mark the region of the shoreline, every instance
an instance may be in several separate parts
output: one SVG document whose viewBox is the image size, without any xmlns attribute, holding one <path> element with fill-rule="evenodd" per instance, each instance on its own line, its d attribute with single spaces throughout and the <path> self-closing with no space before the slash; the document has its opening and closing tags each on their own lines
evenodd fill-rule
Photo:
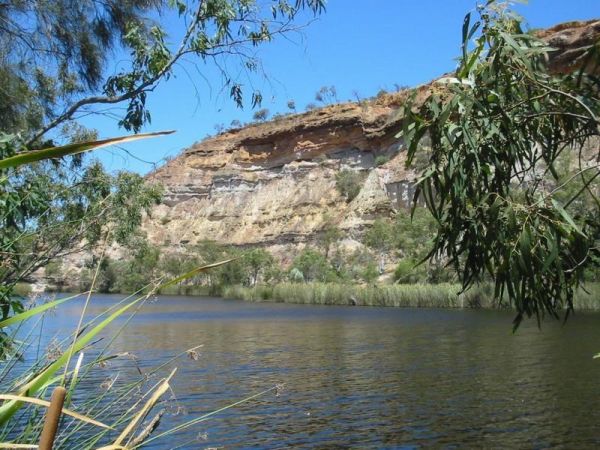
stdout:
<svg viewBox="0 0 600 450">
<path fill-rule="evenodd" d="M 254 287 L 234 286 L 225 287 L 222 293 L 224 298 L 235 298 L 252 302 L 271 302 L 305 304 L 328 305 L 431 308 L 462 309 L 484 309 L 511 310 L 514 308 L 506 302 L 499 302 L 493 299 L 494 288 L 492 284 L 484 283 L 473 287 L 460 295 L 461 288 L 459 284 L 446 283 L 434 284 L 412 284 L 360 285 L 332 283 L 280 283 L 273 285 L 258 285 Z M 590 283 L 585 286 L 587 291 L 579 288 L 574 297 L 574 310 L 579 311 L 600 311 L 600 283 Z"/>
<path fill-rule="evenodd" d="M 366 285 L 331 283 L 286 283 L 268 285 L 257 285 L 252 287 L 237 285 L 221 287 L 215 287 L 191 285 L 182 285 L 158 291 L 158 295 L 204 296 L 236 299 L 251 302 L 265 302 L 321 305 L 431 308 L 462 309 L 485 309 L 508 310 L 514 309 L 505 302 L 499 303 L 493 299 L 493 286 L 489 284 L 480 284 L 459 295 L 461 288 L 459 284 L 446 283 L 434 284 L 379 284 Z M 575 295 L 574 302 L 575 310 L 600 311 L 600 283 L 590 283 L 585 286 L 587 293 L 581 288 Z M 53 292 L 78 292 L 69 290 L 58 290 Z M 112 294 L 128 295 L 130 293 L 110 292 Z"/>
</svg>

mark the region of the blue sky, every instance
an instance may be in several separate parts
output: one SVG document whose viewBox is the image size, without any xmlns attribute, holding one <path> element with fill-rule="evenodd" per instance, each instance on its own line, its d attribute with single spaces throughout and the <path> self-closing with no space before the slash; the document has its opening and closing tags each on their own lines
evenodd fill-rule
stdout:
<svg viewBox="0 0 600 450">
<path fill-rule="evenodd" d="M 335 86 L 340 101 L 352 99 L 356 91 L 361 97 L 373 96 L 381 89 L 393 90 L 395 84 L 413 86 L 426 82 L 454 68 L 460 45 L 462 20 L 466 12 L 473 10 L 476 0 L 328 0 L 327 12 L 303 30 L 303 34 L 279 38 L 261 48 L 259 54 L 268 78 L 254 77 L 252 87 L 260 89 L 264 95 L 263 106 L 273 113 L 287 111 L 286 102 L 294 99 L 299 111 L 314 100 L 315 92 L 322 86 Z M 173 156 L 192 144 L 215 132 L 215 124 L 229 125 L 232 120 L 250 121 L 253 111 L 247 106 L 244 110 L 237 109 L 226 93 L 221 91 L 222 81 L 211 66 L 195 67 L 188 63 L 176 69 L 174 78 L 162 84 L 149 96 L 148 105 L 152 115 L 152 123 L 143 131 L 178 130 L 174 135 L 129 144 L 125 147 L 134 157 L 121 150 L 113 148 L 100 150 L 95 154 L 110 170 L 129 169 L 143 174 L 154 167 L 137 159 L 158 163 L 167 156 Z M 600 17 L 600 3 L 596 0 L 530 0 L 528 4 L 516 4 L 515 8 L 532 28 L 547 27 L 560 22 Z M 85 124 L 98 129 L 101 137 L 127 134 L 117 126 L 116 121 L 100 117 L 86 119 Z M 178 33 L 174 21 L 168 21 L 167 26 L 175 37 Z M 251 92 L 250 83 L 245 81 L 246 91 Z"/>
</svg>

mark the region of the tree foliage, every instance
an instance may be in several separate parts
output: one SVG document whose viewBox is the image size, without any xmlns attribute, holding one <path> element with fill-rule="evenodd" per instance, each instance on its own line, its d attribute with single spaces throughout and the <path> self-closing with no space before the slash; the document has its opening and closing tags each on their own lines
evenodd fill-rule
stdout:
<svg viewBox="0 0 600 450">
<path fill-rule="evenodd" d="M 427 137 L 431 147 L 430 160 L 419 181 L 415 200 L 423 198 L 437 223 L 437 231 L 430 257 L 444 255 L 460 274 L 465 290 L 488 273 L 495 281 L 495 296 L 499 301 L 506 296 L 517 306 L 516 327 L 525 316 L 535 316 L 539 321 L 546 313 L 557 318 L 562 307 L 572 310 L 573 293 L 582 280 L 586 268 L 597 264 L 600 226 L 597 177 L 600 173 L 598 166 L 598 115 L 600 111 L 598 71 L 599 44 L 591 46 L 582 58 L 581 69 L 569 74 L 551 74 L 547 63 L 552 51 L 545 42 L 523 31 L 519 17 L 492 1 L 479 9 L 479 20 L 471 26 L 471 14 L 467 15 L 463 27 L 463 50 L 455 76 L 435 82 L 429 97 L 421 104 L 414 101 L 406 106 L 403 136 L 408 147 L 408 165 L 415 158 L 419 141 Z M 566 180 L 557 172 L 557 161 L 567 152 L 576 160 L 576 170 Z"/>
<path fill-rule="evenodd" d="M 307 282 L 318 281 L 324 282 L 329 281 L 335 278 L 335 273 L 331 265 L 321 253 L 311 248 L 305 248 L 293 261 L 290 273 L 296 271 L 302 276 L 302 280 Z"/>
<path fill-rule="evenodd" d="M 243 256 L 242 262 L 248 274 L 248 283 L 252 286 L 256 285 L 261 277 L 270 272 L 275 263 L 273 256 L 267 251 L 261 248 L 256 248 L 246 252 Z"/>
<path fill-rule="evenodd" d="M 13 132 L 25 130 L 37 132 L 49 121 L 59 115 L 62 108 L 86 92 L 101 89 L 108 55 L 125 40 L 127 33 L 134 27 L 143 27 L 146 15 L 161 5 L 161 0 L 134 0 L 124 2 L 110 0 L 106 2 L 89 1 L 69 2 L 65 1 L 47 2 L 33 2 L 13 1 L 3 2 L 0 12 L 2 27 L 0 34 L 0 51 L 2 55 L 0 74 L 4 87 L 0 92 L 0 122 L 4 131 Z"/>
<path fill-rule="evenodd" d="M 34 145 L 42 136 L 85 114 L 123 103 L 126 114 L 120 118 L 120 124 L 127 130 L 139 131 L 151 118 L 146 105 L 147 95 L 162 81 L 173 75 L 174 68 L 185 58 L 192 58 L 197 63 L 212 63 L 221 71 L 226 91 L 241 108 L 243 101 L 243 81 L 230 73 L 256 73 L 262 69 L 253 49 L 280 34 L 298 30 L 294 22 L 300 10 L 307 9 L 318 15 L 324 10 L 324 0 L 274 0 L 266 2 L 251 0 L 132 0 L 28 2 L 14 0 L 3 3 L 0 12 L 2 27 L 0 31 L 0 78 L 3 88 L 0 94 L 0 116 L 3 132 L 23 132 L 29 146 Z M 164 24 L 154 20 L 158 15 L 172 19 L 171 23 L 183 30 L 179 41 L 171 39 Z M 260 105 L 262 94 L 254 90 L 251 99 L 252 106 Z M 112 58 L 114 54 L 125 55 L 115 67 Z M 232 70 L 235 60 L 243 70 Z"/>
<path fill-rule="evenodd" d="M 103 114 L 116 105 L 122 106 L 117 115 L 120 126 L 137 133 L 151 119 L 146 104 L 148 94 L 169 77 L 183 60 L 214 65 L 223 77 L 224 88 L 239 107 L 243 105 L 243 82 L 229 73 L 255 73 L 261 70 L 254 48 L 280 34 L 297 30 L 294 20 L 303 8 L 319 15 L 324 9 L 324 0 L 274 0 L 266 2 L 251 0 L 131 0 L 30 2 L 12 0 L 2 3 L 0 10 L 0 160 L 12 156 L 30 158 L 36 149 L 95 138 L 95 130 L 87 130 L 76 122 L 82 115 Z M 97 163 L 84 164 L 77 156 L 74 160 L 55 159 L 17 168 L 3 167 L 0 171 L 0 303 L 4 317 L 22 304 L 11 295 L 16 282 L 27 278 L 38 268 L 53 260 L 77 251 L 88 251 L 100 244 L 118 243 L 135 247 L 143 237 L 138 231 L 143 215 L 160 197 L 160 187 L 145 184 L 141 177 L 124 172 L 111 176 Z M 183 31 L 178 42 L 167 35 L 166 25 Z M 251 98 L 252 107 L 258 106 L 263 96 L 255 90 Z M 143 280 L 131 279 L 127 286 L 139 285 Z M 145 268 L 151 259 L 144 257 L 139 262 Z M 232 69 L 235 60 L 244 70 Z"/>
<path fill-rule="evenodd" d="M 262 122 L 266 121 L 270 113 L 269 109 L 263 108 L 254 112 L 253 116 L 253 120 L 257 121 Z"/>
<path fill-rule="evenodd" d="M 316 92 L 315 96 L 315 100 L 321 103 L 326 105 L 339 102 L 336 89 L 333 85 L 331 86 L 323 86 Z"/>
<path fill-rule="evenodd" d="M 21 305 L 20 300 L 12 297 L 12 291 L 17 282 L 28 279 L 31 274 L 51 261 L 77 252 L 88 251 L 100 244 L 114 241 L 125 246 L 136 247 L 141 236 L 138 230 L 144 211 L 148 211 L 162 196 L 162 187 L 145 183 L 141 176 L 126 172 L 111 175 L 106 173 L 98 162 L 83 167 L 80 160 L 76 158 L 69 163 L 55 160 L 37 162 L 16 167 L 0 170 L 0 252 L 2 256 L 0 267 L 0 306 L 3 319 L 7 317 L 12 309 L 19 312 Z M 0 143 L 0 161 L 13 156 L 18 145 L 14 137 L 5 136 Z"/>
</svg>

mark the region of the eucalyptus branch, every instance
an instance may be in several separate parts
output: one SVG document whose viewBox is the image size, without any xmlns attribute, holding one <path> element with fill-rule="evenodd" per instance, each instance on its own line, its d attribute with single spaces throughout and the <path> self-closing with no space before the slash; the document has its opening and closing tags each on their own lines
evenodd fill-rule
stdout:
<svg viewBox="0 0 600 450">
<path fill-rule="evenodd" d="M 41 129 L 36 132 L 26 143 L 26 147 L 29 147 L 42 136 L 60 124 L 72 118 L 77 111 L 84 106 L 92 104 L 112 104 L 119 103 L 133 98 L 152 87 L 169 72 L 172 67 L 184 53 L 190 39 L 199 22 L 203 2 L 199 2 L 198 8 L 195 14 L 195 18 L 190 25 L 181 41 L 179 48 L 170 59 L 157 74 L 142 83 L 135 89 L 120 95 L 110 96 L 91 96 L 75 102 L 64 112 L 54 119 Z"/>
<path fill-rule="evenodd" d="M 177 49 L 159 71 L 149 78 L 144 80 L 133 89 L 118 95 L 96 95 L 83 98 L 74 102 L 40 129 L 35 132 L 27 141 L 25 146 L 30 147 L 41 137 L 61 124 L 73 118 L 82 108 L 93 105 L 117 104 L 134 99 L 145 92 L 152 92 L 158 84 L 184 56 L 191 54 L 198 55 L 204 58 L 211 58 L 215 60 L 218 56 L 229 55 L 238 56 L 245 60 L 252 59 L 240 49 L 247 45 L 257 43 L 256 37 L 251 37 L 240 39 L 226 39 L 222 42 L 215 43 L 205 50 L 200 51 L 191 47 L 191 41 L 199 26 L 205 18 L 203 14 L 203 2 L 199 2 L 198 7 Z M 265 21 L 278 28 L 269 31 L 269 39 L 275 36 L 282 35 L 299 30 L 307 25 L 292 26 L 293 16 L 284 21 Z M 231 20 L 232 24 L 237 21 L 241 23 L 252 20 L 246 17 Z"/>
</svg>

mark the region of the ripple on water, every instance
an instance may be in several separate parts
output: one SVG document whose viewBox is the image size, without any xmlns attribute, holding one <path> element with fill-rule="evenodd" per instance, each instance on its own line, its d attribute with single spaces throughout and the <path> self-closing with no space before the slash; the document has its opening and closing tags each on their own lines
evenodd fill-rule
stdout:
<svg viewBox="0 0 600 450">
<path fill-rule="evenodd" d="M 223 413 L 193 429 L 162 441 L 155 441 L 150 448 L 168 448 L 188 442 L 183 448 L 419 448 L 425 445 L 446 448 L 593 448 L 600 445 L 600 363 L 590 358 L 600 350 L 600 314 L 576 314 L 564 328 L 556 323 L 546 323 L 541 331 L 529 321 L 515 335 L 511 334 L 511 315 L 504 312 L 329 307 L 276 304 L 250 304 L 241 302 L 162 296 L 132 321 L 115 341 L 115 351 L 128 351 L 138 356 L 141 370 L 160 364 L 185 349 L 201 344 L 198 360 L 182 358 L 173 388 L 181 408 L 178 414 L 168 414 L 161 425 L 163 430 L 283 382 L 286 389 L 278 396 L 272 393 Z M 110 373 L 120 372 L 120 382 L 138 372 L 131 360 L 95 373 L 81 388 L 94 391 Z M 65 313 L 57 316 L 45 333 L 49 338 L 56 331 L 71 329 L 79 308 L 73 303 Z M 115 297 L 95 296 L 91 313 L 101 312 Z"/>
</svg>

